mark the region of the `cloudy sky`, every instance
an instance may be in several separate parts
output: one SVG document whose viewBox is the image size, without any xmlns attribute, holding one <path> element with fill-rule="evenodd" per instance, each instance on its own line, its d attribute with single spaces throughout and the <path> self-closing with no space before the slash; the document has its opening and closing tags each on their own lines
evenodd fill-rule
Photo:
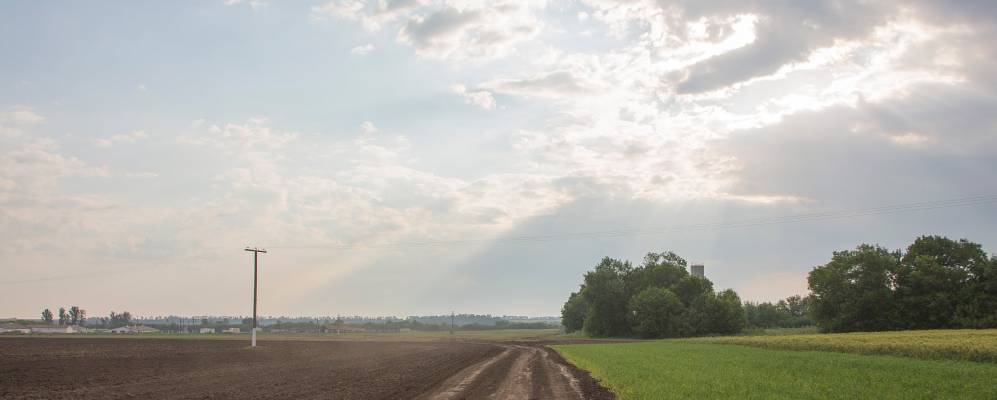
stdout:
<svg viewBox="0 0 997 400">
<path fill-rule="evenodd" d="M 401 315 L 457 312 L 552 315 L 603 255 L 637 261 L 648 251 L 672 250 L 691 261 L 702 262 L 718 288 L 735 288 L 745 300 L 771 300 L 805 292 L 805 273 L 838 251 L 867 241 L 898 249 L 922 234 L 942 234 L 997 246 L 997 206 L 993 201 L 907 212 L 854 212 L 884 206 L 997 194 L 993 176 L 997 169 L 997 7 L 993 1 L 863 1 L 359 0 L 313 1 L 218 0 L 153 2 L 2 2 L 0 15 L 0 316 L 36 317 L 44 307 L 79 305 L 94 314 L 126 309 L 136 314 L 250 314 L 253 257 L 242 250 L 246 245 L 270 248 L 261 258 L 260 312 L 269 315 Z M 779 217 L 827 212 L 839 217 L 777 223 Z"/>
</svg>

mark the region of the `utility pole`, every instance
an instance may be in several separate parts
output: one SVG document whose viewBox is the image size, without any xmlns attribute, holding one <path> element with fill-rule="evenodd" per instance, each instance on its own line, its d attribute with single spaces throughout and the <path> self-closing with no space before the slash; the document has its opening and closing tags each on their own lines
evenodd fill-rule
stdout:
<svg viewBox="0 0 997 400">
<path fill-rule="evenodd" d="M 454 313 L 452 310 L 451 317 L 451 322 L 450 335 L 453 336 L 454 334 Z"/>
<path fill-rule="evenodd" d="M 256 347 L 257 314 L 257 293 L 258 271 L 258 257 L 259 253 L 268 253 L 265 249 L 245 247 L 245 251 L 254 252 L 254 276 L 253 299 L 253 318 L 251 334 L 251 347 Z"/>
</svg>

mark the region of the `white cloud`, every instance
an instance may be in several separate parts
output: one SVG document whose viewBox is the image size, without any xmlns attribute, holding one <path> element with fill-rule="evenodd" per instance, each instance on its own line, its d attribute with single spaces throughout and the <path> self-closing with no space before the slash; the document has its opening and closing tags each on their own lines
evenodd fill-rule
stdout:
<svg viewBox="0 0 997 400">
<path fill-rule="evenodd" d="M 109 137 L 96 139 L 92 142 L 99 147 L 109 147 L 119 143 L 133 143 L 147 139 L 149 136 L 142 130 L 136 130 L 131 132 L 115 134 Z"/>
<path fill-rule="evenodd" d="M 573 98 L 575 96 L 584 95 L 596 92 L 599 87 L 597 83 L 591 82 L 582 77 L 576 75 L 570 71 L 558 70 L 524 78 L 509 78 L 493 80 L 482 84 L 481 86 L 498 92 L 527 96 L 542 97 L 557 99 Z"/>
<path fill-rule="evenodd" d="M 357 46 L 351 49 L 351 55 L 360 56 L 365 56 L 375 49 L 375 45 L 371 44 L 361 46 Z"/>
<path fill-rule="evenodd" d="M 465 103 L 474 105 L 483 109 L 495 109 L 496 103 L 492 93 L 486 90 L 468 91 L 465 85 L 462 84 L 458 84 L 451 87 L 452 92 L 459 95 L 464 99 Z"/>
<path fill-rule="evenodd" d="M 372 121 L 363 121 L 360 126 L 361 130 L 361 133 L 368 135 L 378 132 L 378 128 L 376 127 Z"/>
<path fill-rule="evenodd" d="M 0 123 L 9 124 L 16 126 L 29 126 L 38 124 L 46 120 L 42 116 L 36 113 L 33 108 L 24 106 L 13 106 L 0 113 Z"/>
<path fill-rule="evenodd" d="M 224 0 L 224 4 L 227 6 L 232 6 L 244 4 L 248 6 L 255 11 L 269 5 L 269 0 Z"/>
<path fill-rule="evenodd" d="M 931 138 L 925 135 L 914 132 L 906 132 L 901 134 L 891 135 L 890 140 L 894 143 L 901 146 L 913 147 L 922 146 L 931 140 Z"/>
<path fill-rule="evenodd" d="M 375 6 L 359 0 L 337 0 L 312 8 L 312 18 L 319 21 L 338 19 L 358 21 L 368 30 L 377 31 L 387 27 L 397 30 L 396 41 L 412 45 L 418 56 L 435 59 L 465 61 L 477 61 L 488 60 L 507 56 L 519 45 L 533 39 L 543 30 L 544 23 L 536 14 L 546 6 L 545 1 L 513 2 L 509 1 L 479 2 L 456 0 L 430 1 L 406 0 L 382 1 Z"/>
</svg>

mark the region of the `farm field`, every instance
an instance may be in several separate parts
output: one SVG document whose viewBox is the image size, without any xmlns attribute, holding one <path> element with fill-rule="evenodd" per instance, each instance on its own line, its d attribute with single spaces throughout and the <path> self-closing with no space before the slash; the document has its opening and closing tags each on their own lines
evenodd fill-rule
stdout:
<svg viewBox="0 0 997 400">
<path fill-rule="evenodd" d="M 424 341 L 266 340 L 253 350 L 244 341 L 120 337 L 114 338 L 69 337 L 0 337 L 0 399 L 107 399 L 130 398 L 262 399 L 279 398 L 312 399 L 411 399 L 491 398 L 502 399 L 541 398 L 558 400 L 607 399 L 612 396 L 585 373 L 570 366 L 555 352 L 529 342 L 515 342 L 447 340 Z"/>
<path fill-rule="evenodd" d="M 743 345 L 774 349 L 827 351 L 866 354 L 893 355 L 929 359 L 942 359 L 987 362 L 997 362 L 997 329 L 967 330 L 936 330 L 858 333 L 787 335 L 761 336 L 733 336 L 684 339 L 690 342 Z"/>
<path fill-rule="evenodd" d="M 783 350 L 682 340 L 664 340 L 649 342 L 617 344 L 555 345 L 555 349 L 576 365 L 588 371 L 623 399 L 646 399 L 683 398 L 698 399 L 721 398 L 768 399 L 843 399 L 864 398 L 887 399 L 997 399 L 997 364 L 946 360 L 925 360 L 906 357 L 852 354 L 833 352 Z"/>
</svg>

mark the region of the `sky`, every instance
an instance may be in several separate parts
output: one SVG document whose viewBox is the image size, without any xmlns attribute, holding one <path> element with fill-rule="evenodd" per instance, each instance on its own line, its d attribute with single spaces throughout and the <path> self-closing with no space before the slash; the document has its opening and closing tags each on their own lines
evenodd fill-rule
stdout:
<svg viewBox="0 0 997 400">
<path fill-rule="evenodd" d="M 769 301 L 806 292 L 806 273 L 838 252 L 868 242 L 899 250 L 921 235 L 936 234 L 975 241 L 992 253 L 997 241 L 997 201 L 963 201 L 925 209 L 859 212 L 879 207 L 995 195 L 997 167 L 997 3 L 991 1 L 597 0 L 337 0 L 331 1 L 201 0 L 158 2 L 7 1 L 0 4 L 0 276 L 0 317 L 36 318 L 43 308 L 77 305 L 96 315 L 125 310 L 135 315 L 249 315 L 252 307 L 252 245 L 269 249 L 259 257 L 261 315 L 418 315 L 457 312 L 552 316 L 604 255 L 638 262 L 648 252 L 670 251 L 702 264 L 717 289 L 734 288 L 744 300 Z M 832 218 L 785 218 L 814 213 Z"/>
</svg>

